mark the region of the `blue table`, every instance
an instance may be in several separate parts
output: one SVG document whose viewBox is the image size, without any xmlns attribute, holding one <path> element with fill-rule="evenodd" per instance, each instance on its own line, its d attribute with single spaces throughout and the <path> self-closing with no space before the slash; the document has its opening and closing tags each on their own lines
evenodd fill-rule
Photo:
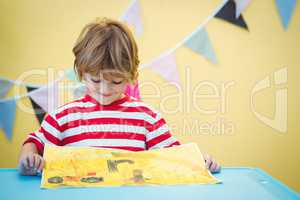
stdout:
<svg viewBox="0 0 300 200">
<path fill-rule="evenodd" d="M 215 174 L 218 179 L 222 180 L 222 184 L 208 185 L 197 185 L 163 186 L 137 186 L 115 187 L 82 188 L 44 189 L 40 189 L 40 181 L 41 177 L 34 176 L 30 177 L 26 176 L 20 176 L 16 169 L 0 169 L 1 186 L 0 193 L 0 200 L 35 200 L 37 199 L 44 200 L 73 199 L 71 200 L 84 199 L 118 200 L 125 199 L 132 200 L 137 199 L 150 200 L 172 200 L 176 199 L 183 200 L 194 200 L 207 199 L 214 200 L 218 199 L 227 200 L 256 200 L 260 199 L 265 200 L 273 200 L 278 199 L 291 200 L 300 199 L 300 195 L 283 184 L 270 176 L 261 170 L 256 168 L 223 168 L 221 173 Z"/>
</svg>

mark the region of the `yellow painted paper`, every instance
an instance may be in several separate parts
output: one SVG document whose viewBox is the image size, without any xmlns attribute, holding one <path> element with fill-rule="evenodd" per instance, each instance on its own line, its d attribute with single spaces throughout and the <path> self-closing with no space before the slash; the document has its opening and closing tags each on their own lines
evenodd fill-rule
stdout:
<svg viewBox="0 0 300 200">
<path fill-rule="evenodd" d="M 108 149 L 103 149 L 88 147 L 71 147 L 45 146 L 44 154 L 44 158 L 46 162 L 45 168 L 43 172 L 41 186 L 43 188 L 72 187 L 118 186 L 129 185 L 159 185 L 166 184 L 170 185 L 179 184 L 212 184 L 220 182 L 206 169 L 204 160 L 201 153 L 196 144 L 192 143 L 172 147 L 146 151 L 137 152 Z"/>
</svg>

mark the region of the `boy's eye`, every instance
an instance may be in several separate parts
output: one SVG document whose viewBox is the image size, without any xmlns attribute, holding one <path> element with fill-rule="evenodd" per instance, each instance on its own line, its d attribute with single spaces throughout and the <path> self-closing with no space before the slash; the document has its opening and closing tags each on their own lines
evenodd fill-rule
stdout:
<svg viewBox="0 0 300 200">
<path fill-rule="evenodd" d="M 113 84 L 120 84 L 124 81 L 118 81 L 120 82 L 113 81 Z"/>
<path fill-rule="evenodd" d="M 91 79 L 94 83 L 100 83 L 101 80 L 97 80 Z"/>
<path fill-rule="evenodd" d="M 100 83 L 101 82 L 100 78 L 99 80 L 92 79 L 91 78 L 92 82 L 96 83 Z M 124 81 L 114 81 L 111 83 L 116 84 L 120 84 Z"/>
</svg>

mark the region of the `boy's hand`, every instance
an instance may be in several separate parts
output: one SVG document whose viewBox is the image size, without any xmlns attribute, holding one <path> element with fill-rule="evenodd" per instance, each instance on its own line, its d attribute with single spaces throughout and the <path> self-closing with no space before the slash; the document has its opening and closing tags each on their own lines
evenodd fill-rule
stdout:
<svg viewBox="0 0 300 200">
<path fill-rule="evenodd" d="M 37 173 L 41 173 L 42 169 L 43 170 L 45 163 L 44 159 L 38 153 L 34 153 L 30 152 L 26 154 L 25 154 L 20 157 L 19 166 L 20 173 L 23 175 L 37 175 Z"/>
<path fill-rule="evenodd" d="M 212 157 L 207 154 L 205 154 L 203 155 L 207 169 L 209 169 L 210 172 L 215 173 L 220 172 L 221 168 L 221 167 Z"/>
</svg>

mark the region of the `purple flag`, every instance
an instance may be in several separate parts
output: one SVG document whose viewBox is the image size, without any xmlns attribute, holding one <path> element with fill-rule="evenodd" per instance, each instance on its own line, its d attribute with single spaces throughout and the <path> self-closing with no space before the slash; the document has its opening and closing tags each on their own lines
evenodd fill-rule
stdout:
<svg viewBox="0 0 300 200">
<path fill-rule="evenodd" d="M 34 91 L 29 93 L 29 95 L 32 99 L 34 101 L 44 110 L 48 112 L 50 112 L 54 110 L 58 107 L 58 82 L 56 81 L 50 85 L 44 86 L 39 88 Z"/>
<path fill-rule="evenodd" d="M 143 31 L 143 27 L 141 18 L 141 14 L 139 2 L 138 0 L 134 0 L 134 1 L 121 18 L 121 20 L 126 22 L 131 26 L 134 28 L 136 36 L 140 36 L 141 35 Z"/>
<path fill-rule="evenodd" d="M 172 53 L 165 56 L 163 56 L 158 58 L 148 65 L 149 67 L 150 68 L 157 72 L 163 77 L 167 80 L 171 82 L 176 82 L 174 83 L 180 84 L 176 61 L 175 55 Z"/>
<path fill-rule="evenodd" d="M 240 15 L 243 11 L 248 5 L 251 1 L 252 0 L 234 0 L 236 4 L 236 18 L 239 18 Z"/>
</svg>

